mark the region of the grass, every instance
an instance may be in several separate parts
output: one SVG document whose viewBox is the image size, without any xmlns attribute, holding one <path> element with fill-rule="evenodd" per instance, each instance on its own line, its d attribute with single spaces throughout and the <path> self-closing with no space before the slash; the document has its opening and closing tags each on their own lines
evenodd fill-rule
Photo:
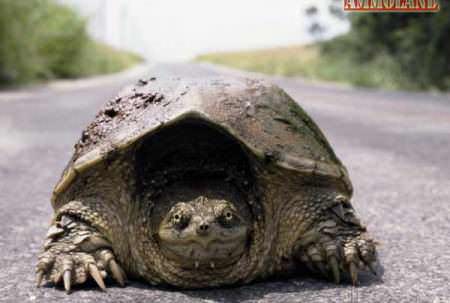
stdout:
<svg viewBox="0 0 450 303">
<path fill-rule="evenodd" d="M 126 68 L 142 60 L 140 57 L 131 53 L 115 49 L 102 43 L 94 41 L 88 34 L 86 28 L 86 20 L 69 7 L 57 3 L 53 0 L 28 0 L 24 1 L 10 0 L 0 0 L 0 86 L 14 85 L 59 78 L 75 78 L 99 74 L 115 72 Z"/>
<path fill-rule="evenodd" d="M 134 53 L 127 51 L 118 49 L 103 43 L 95 41 L 90 41 L 85 50 L 86 54 L 82 64 L 78 70 L 74 70 L 72 74 L 68 74 L 66 78 L 69 78 L 89 76 L 98 74 L 113 73 L 123 70 L 143 61 L 142 57 Z"/>
<path fill-rule="evenodd" d="M 396 63 L 388 56 L 379 56 L 372 62 L 365 64 L 357 64 L 351 60 L 351 58 L 345 54 L 345 48 L 340 52 L 322 52 L 324 44 L 315 44 L 313 45 L 303 45 L 283 47 L 268 49 L 231 52 L 222 52 L 206 54 L 198 56 L 195 60 L 217 64 L 244 70 L 274 75 L 289 76 L 287 77 L 299 76 L 316 80 L 322 80 L 346 83 L 358 86 L 373 87 L 380 87 L 388 89 L 396 89 L 408 87 L 408 83 L 403 77 Z"/>
</svg>

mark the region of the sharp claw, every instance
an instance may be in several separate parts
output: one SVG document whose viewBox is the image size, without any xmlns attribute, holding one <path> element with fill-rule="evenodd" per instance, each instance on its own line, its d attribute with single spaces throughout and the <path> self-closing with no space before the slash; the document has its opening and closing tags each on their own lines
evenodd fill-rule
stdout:
<svg viewBox="0 0 450 303">
<path fill-rule="evenodd" d="M 329 264 L 331 268 L 334 280 L 336 284 L 339 284 L 340 282 L 340 273 L 338 265 L 336 258 L 336 257 L 333 256 L 329 258 Z"/>
<path fill-rule="evenodd" d="M 66 293 L 70 293 L 71 289 L 71 272 L 70 270 L 66 270 L 63 275 L 64 285 L 64 287 L 66 291 Z"/>
<path fill-rule="evenodd" d="M 59 283 L 63 275 L 63 273 L 59 271 L 59 273 L 58 271 L 54 277 L 53 282 L 55 285 Z"/>
<path fill-rule="evenodd" d="M 39 288 L 41 285 L 43 279 L 44 273 L 42 270 L 39 270 L 37 273 L 36 282 L 36 286 Z"/>
<path fill-rule="evenodd" d="M 350 274 L 353 286 L 354 285 L 356 285 L 358 281 L 358 269 L 354 262 L 350 262 L 349 267 Z"/>
<path fill-rule="evenodd" d="M 123 278 L 124 278 L 124 282 L 127 283 L 128 279 L 126 274 L 124 270 L 119 266 L 118 266 Z"/>
<path fill-rule="evenodd" d="M 90 274 L 96 282 L 100 288 L 104 291 L 106 290 L 106 287 L 98 269 L 95 264 L 89 264 L 88 268 L 90 273 Z"/>
<path fill-rule="evenodd" d="M 120 286 L 124 287 L 125 285 L 124 277 L 122 275 L 121 270 L 119 266 L 114 259 L 111 259 L 109 263 L 109 265 L 113 278 L 118 282 Z"/>
<path fill-rule="evenodd" d="M 378 275 L 376 269 L 376 262 L 371 262 L 367 264 L 367 265 L 369 269 L 372 273 L 373 275 L 377 277 Z"/>
</svg>

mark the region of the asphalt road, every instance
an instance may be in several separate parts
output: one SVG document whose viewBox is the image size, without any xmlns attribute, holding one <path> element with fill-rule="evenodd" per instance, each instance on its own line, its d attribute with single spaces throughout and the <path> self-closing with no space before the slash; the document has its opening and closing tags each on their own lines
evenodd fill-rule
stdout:
<svg viewBox="0 0 450 303">
<path fill-rule="evenodd" d="M 133 282 L 125 288 L 110 287 L 105 294 L 94 287 L 75 291 L 67 296 L 62 290 L 49 287 L 37 289 L 34 285 L 34 268 L 52 212 L 49 201 L 51 191 L 72 151 L 72 147 L 82 129 L 93 117 L 100 106 L 123 86 L 136 80 L 139 75 L 193 77 L 213 76 L 222 73 L 241 74 L 193 64 L 154 65 L 128 74 L 100 80 L 62 83 L 14 92 L 0 92 L 0 302 L 248 302 L 450 302 L 450 96 L 358 90 L 326 84 L 315 84 L 296 79 L 272 78 L 297 100 L 321 127 L 338 155 L 348 168 L 355 188 L 353 204 L 372 234 L 381 244 L 379 252 L 384 271 L 381 280 L 364 276 L 360 286 L 354 288 L 347 284 L 337 285 L 308 277 L 300 277 L 282 281 L 278 280 L 233 288 L 197 291 L 180 291 L 157 288 Z"/>
</svg>

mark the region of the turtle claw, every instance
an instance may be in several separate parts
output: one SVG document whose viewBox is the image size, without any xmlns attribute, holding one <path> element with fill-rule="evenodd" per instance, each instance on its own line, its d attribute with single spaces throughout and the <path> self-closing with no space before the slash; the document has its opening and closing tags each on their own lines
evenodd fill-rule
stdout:
<svg viewBox="0 0 450 303">
<path fill-rule="evenodd" d="M 349 270 L 352 282 L 353 285 L 355 286 L 358 282 L 358 267 L 354 264 L 356 263 L 351 262 L 349 265 Z"/>
<path fill-rule="evenodd" d="M 125 275 L 118 264 L 107 240 L 99 233 L 96 230 L 82 222 L 78 222 L 75 218 L 64 215 L 51 226 L 48 234 L 46 243 L 44 247 L 45 251 L 40 254 L 36 270 L 36 284 L 38 287 L 42 284 L 43 280 L 58 285 L 62 283 L 67 293 L 69 293 L 74 285 L 84 284 L 90 277 L 95 281 L 102 291 L 106 291 L 106 286 L 104 280 L 109 274 L 119 285 L 124 286 L 125 282 Z"/>
<path fill-rule="evenodd" d="M 328 263 L 331 269 L 334 280 L 335 283 L 338 284 L 340 283 L 340 273 L 338 264 L 337 260 L 335 256 L 331 256 L 328 261 L 330 263 Z"/>
<path fill-rule="evenodd" d="M 113 254 L 110 249 L 104 249 L 100 251 L 97 254 L 98 259 L 104 264 L 105 269 L 120 286 L 123 287 L 125 286 L 125 282 L 126 278 L 124 273 L 121 267 L 117 263 Z"/>
<path fill-rule="evenodd" d="M 55 285 L 59 284 L 59 283 L 61 280 L 63 276 L 63 272 L 60 271 L 56 273 L 53 278 L 53 282 Z"/>
<path fill-rule="evenodd" d="M 96 265 L 92 264 L 89 264 L 88 266 L 89 272 L 91 276 L 96 282 L 101 289 L 101 290 L 106 291 L 106 287 L 104 283 L 103 279 Z"/>
<path fill-rule="evenodd" d="M 69 294 L 71 290 L 71 272 L 70 270 L 66 270 L 63 275 L 64 287 L 67 294 Z"/>
<path fill-rule="evenodd" d="M 48 268 L 43 262 L 38 263 L 38 268 L 36 274 L 36 283 L 37 287 L 41 286 L 44 279 L 56 285 L 62 283 L 66 292 L 70 293 L 74 284 L 82 284 L 86 282 L 89 276 L 95 281 L 102 291 L 106 290 L 104 279 L 108 274 L 121 286 L 125 286 L 125 275 L 115 259 L 111 251 L 107 249 L 103 249 L 103 255 L 108 255 L 107 263 L 100 253 L 94 253 L 94 255 L 82 252 L 64 252 L 60 250 L 54 250 L 54 261 Z M 104 264 L 104 271 L 102 265 L 102 264 Z M 50 253 L 47 250 L 46 254 Z"/>
<path fill-rule="evenodd" d="M 370 271 L 377 277 L 375 268 L 376 260 L 375 244 L 372 240 L 368 239 L 366 239 L 364 234 L 352 237 L 331 239 L 333 238 L 324 235 L 321 243 L 310 243 L 309 247 L 303 248 L 300 259 L 312 272 L 316 272 L 327 278 L 331 276 L 336 284 L 340 283 L 342 273 L 346 273 L 350 278 L 353 285 L 357 285 L 359 271 L 365 270 Z"/>
<path fill-rule="evenodd" d="M 114 259 L 110 261 L 109 265 L 112 276 L 118 283 L 121 287 L 124 287 L 125 285 L 125 279 L 122 273 L 122 271 L 121 269 L 115 260 Z"/>
<path fill-rule="evenodd" d="M 36 274 L 36 286 L 39 288 L 41 286 L 44 276 L 44 271 L 42 270 L 38 270 Z"/>
<path fill-rule="evenodd" d="M 371 262 L 367 264 L 368 267 L 372 274 L 376 277 L 378 277 L 378 275 L 376 269 L 376 262 Z"/>
</svg>

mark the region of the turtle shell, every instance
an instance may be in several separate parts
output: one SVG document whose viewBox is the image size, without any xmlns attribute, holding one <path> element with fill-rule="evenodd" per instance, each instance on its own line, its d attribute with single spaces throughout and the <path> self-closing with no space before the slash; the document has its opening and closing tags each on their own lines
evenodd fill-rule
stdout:
<svg viewBox="0 0 450 303">
<path fill-rule="evenodd" d="M 165 127 L 185 119 L 199 119 L 220 127 L 244 146 L 258 158 L 270 158 L 275 165 L 307 175 L 317 175 L 332 179 L 341 185 L 351 197 L 352 188 L 347 171 L 336 156 L 320 129 L 298 104 L 280 88 L 263 80 L 245 79 L 202 79 L 182 80 L 178 78 L 170 79 L 161 79 L 151 78 L 147 80 L 139 80 L 138 84 L 127 88 L 103 107 L 92 122 L 82 133 L 81 139 L 76 143 L 74 154 L 54 190 L 52 200 L 54 206 L 60 194 L 67 190 L 79 176 L 89 169 L 108 158 L 113 152 L 126 149 L 140 141 L 144 137 L 150 136 Z"/>
</svg>

